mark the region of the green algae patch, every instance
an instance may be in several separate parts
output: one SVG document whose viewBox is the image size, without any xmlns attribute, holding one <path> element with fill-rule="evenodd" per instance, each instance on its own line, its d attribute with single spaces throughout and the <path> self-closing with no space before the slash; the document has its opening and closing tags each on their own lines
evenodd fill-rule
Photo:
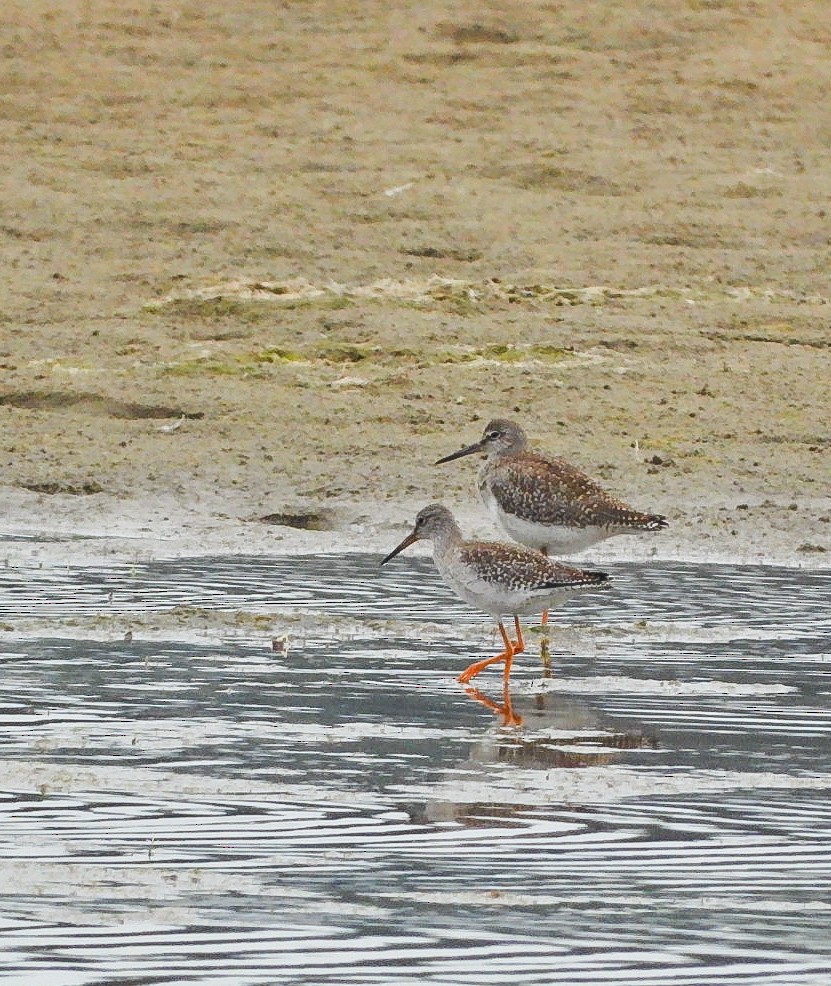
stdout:
<svg viewBox="0 0 831 986">
<path fill-rule="evenodd" d="M 279 310 L 303 310 L 308 309 L 324 311 L 334 311 L 349 308 L 354 304 L 354 299 L 342 294 L 328 293 L 312 297 L 293 299 L 285 299 L 279 303 Z"/>
<path fill-rule="evenodd" d="M 182 361 L 163 367 L 164 374 L 172 376 L 191 377 L 206 375 L 223 376 L 232 376 L 239 375 L 245 372 L 245 368 L 235 361 L 222 361 L 209 358 Z"/>
<path fill-rule="evenodd" d="M 289 310 L 313 310 L 328 311 L 345 309 L 353 305 L 353 299 L 342 294 L 329 292 L 300 297 L 290 294 L 289 289 L 281 290 L 268 288 L 269 298 L 241 298 L 222 295 L 205 298 L 176 298 L 162 302 L 154 302 L 144 306 L 144 312 L 150 315 L 170 317 L 181 321 L 206 323 L 232 321 L 249 326 L 273 321 L 282 312 Z"/>
<path fill-rule="evenodd" d="M 279 347 L 270 347 L 263 350 L 250 354 L 250 360 L 255 364 L 278 364 L 293 363 L 307 361 L 308 357 L 298 351 L 294 351 Z"/>
<path fill-rule="evenodd" d="M 574 357 L 574 352 L 570 350 L 551 345 L 541 344 L 539 345 L 533 345 L 529 347 L 529 357 L 540 362 L 553 363 L 563 361 Z"/>
<path fill-rule="evenodd" d="M 481 360 L 493 361 L 507 364 L 527 362 L 531 361 L 550 364 L 564 361 L 575 356 L 572 351 L 551 345 L 539 344 L 519 346 L 511 343 L 494 343 L 484 347 L 446 350 L 440 353 L 434 362 L 447 364 L 462 363 L 470 363 Z"/>
<path fill-rule="evenodd" d="M 379 347 L 359 344 L 345 343 L 333 343 L 317 346 L 313 352 L 314 358 L 331 363 L 359 363 L 383 355 L 383 350 Z"/>
<path fill-rule="evenodd" d="M 220 296 L 215 298 L 181 298 L 172 300 L 162 305 L 150 305 L 145 307 L 145 311 L 155 314 L 170 316 L 186 321 L 218 321 L 233 320 L 250 325 L 273 319 L 276 311 L 274 304 L 267 301 L 247 300 Z"/>
</svg>

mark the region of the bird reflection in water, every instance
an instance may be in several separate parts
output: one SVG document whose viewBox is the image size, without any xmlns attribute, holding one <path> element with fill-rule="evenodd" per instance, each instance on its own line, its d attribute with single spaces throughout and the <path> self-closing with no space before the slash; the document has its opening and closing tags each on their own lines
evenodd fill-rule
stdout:
<svg viewBox="0 0 831 986">
<path fill-rule="evenodd" d="M 505 686 L 503 690 L 503 699 L 501 703 L 491 698 L 473 686 L 466 686 L 465 691 L 468 696 L 496 713 L 501 719 L 500 725 L 505 728 L 512 727 L 520 727 L 523 723 L 523 718 L 514 712 L 509 688 Z"/>
<path fill-rule="evenodd" d="M 614 724 L 605 722 L 602 714 L 584 703 L 549 693 L 521 696 L 522 712 L 518 710 L 508 687 L 504 688 L 501 702 L 468 685 L 465 691 L 470 698 L 494 712 L 499 718 L 499 729 L 511 728 L 511 733 L 490 732 L 471 748 L 469 762 L 484 763 L 499 761 L 515 763 L 526 768 L 570 768 L 611 764 L 619 759 L 624 751 L 642 749 L 655 749 L 658 745 L 655 734 L 641 729 L 621 730 Z M 524 736 L 521 726 L 533 731 L 533 736 Z"/>
<path fill-rule="evenodd" d="M 408 807 L 413 820 L 434 822 L 449 821 L 468 827 L 489 827 L 513 824 L 540 804 L 528 802 L 524 795 L 530 787 L 537 787 L 530 772 L 540 771 L 542 790 L 550 790 L 553 802 L 557 801 L 559 786 L 552 771 L 611 766 L 627 758 L 627 751 L 650 750 L 659 747 L 656 735 L 640 723 L 609 716 L 586 702 L 560 694 L 532 694 L 503 692 L 501 702 L 471 687 L 465 690 L 468 697 L 492 711 L 498 718 L 498 724 L 484 731 L 470 746 L 466 759 L 456 766 L 447 784 L 437 783 L 434 796 L 421 804 Z M 511 797 L 512 778 L 516 778 L 516 788 Z"/>
</svg>

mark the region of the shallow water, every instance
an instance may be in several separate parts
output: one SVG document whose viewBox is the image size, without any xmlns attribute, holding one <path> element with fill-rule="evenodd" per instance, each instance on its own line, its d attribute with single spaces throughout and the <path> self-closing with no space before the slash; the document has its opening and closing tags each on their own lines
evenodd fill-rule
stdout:
<svg viewBox="0 0 831 986">
<path fill-rule="evenodd" d="M 102 568 L 0 569 L 1 676 L 0 683 L 0 976 L 20 984 L 85 984 L 118 982 L 536 984 L 827 984 L 831 975 L 831 586 L 828 572 L 728 566 L 612 566 L 614 589 L 575 601 L 554 615 L 555 678 L 541 679 L 535 636 L 514 666 L 513 707 L 523 726 L 507 729 L 485 700 L 500 704 L 499 671 L 480 675 L 478 697 L 468 695 L 453 679 L 468 662 L 497 646 L 486 620 L 451 597 L 423 559 L 403 558 L 379 573 L 376 556 L 205 558 Z M 272 636 L 288 637 L 286 652 L 272 650 Z"/>
</svg>

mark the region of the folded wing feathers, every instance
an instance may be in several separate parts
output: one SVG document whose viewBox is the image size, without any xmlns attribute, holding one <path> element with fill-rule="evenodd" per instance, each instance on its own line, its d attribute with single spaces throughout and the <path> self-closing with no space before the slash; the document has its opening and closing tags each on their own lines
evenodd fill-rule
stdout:
<svg viewBox="0 0 831 986">
<path fill-rule="evenodd" d="M 607 573 L 598 571 L 581 571 L 578 573 L 580 577 L 575 577 L 568 580 L 567 585 L 580 586 L 599 586 L 609 581 L 610 577 Z M 556 588 L 564 584 L 561 578 L 543 583 L 539 588 Z"/>
<path fill-rule="evenodd" d="M 490 477 L 493 493 L 506 512 L 525 519 L 548 525 L 581 526 L 594 525 L 631 530 L 655 531 L 667 526 L 667 520 L 661 515 L 641 513 L 609 494 L 581 471 L 564 460 L 527 452 L 497 464 Z"/>
<path fill-rule="evenodd" d="M 579 569 L 553 561 L 532 550 L 496 542 L 468 542 L 462 550 L 462 562 L 475 568 L 479 578 L 486 582 L 499 584 L 511 590 L 528 591 L 549 589 L 586 588 L 599 585 L 610 579 L 606 573 Z"/>
</svg>

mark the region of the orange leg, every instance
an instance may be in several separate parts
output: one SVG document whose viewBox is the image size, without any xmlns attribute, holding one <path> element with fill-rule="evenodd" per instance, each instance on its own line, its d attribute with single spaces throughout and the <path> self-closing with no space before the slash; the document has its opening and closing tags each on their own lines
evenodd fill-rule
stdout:
<svg viewBox="0 0 831 986">
<path fill-rule="evenodd" d="M 467 683 L 475 677 L 483 670 L 494 663 L 505 662 L 505 683 L 509 680 L 511 664 L 515 651 L 501 620 L 498 625 L 506 649 L 496 656 L 476 662 L 467 667 L 456 679 L 461 683 Z"/>
<path fill-rule="evenodd" d="M 518 616 L 514 616 L 516 635 L 516 641 L 512 643 L 513 656 L 523 653 L 525 649 L 525 644 L 522 632 L 520 621 Z"/>
<path fill-rule="evenodd" d="M 506 698 L 506 702 L 510 707 L 510 698 L 508 694 L 509 680 L 513 657 L 523 653 L 525 649 L 525 644 L 519 617 L 515 615 L 514 618 L 516 634 L 517 636 L 515 641 L 511 643 L 511 653 L 510 657 L 506 658 L 504 674 L 504 689 Z"/>
<path fill-rule="evenodd" d="M 507 690 L 509 682 L 512 665 L 513 657 L 516 652 L 513 649 L 513 645 L 511 645 L 511 650 L 505 659 L 503 679 L 504 685 L 504 689 Z"/>
</svg>

